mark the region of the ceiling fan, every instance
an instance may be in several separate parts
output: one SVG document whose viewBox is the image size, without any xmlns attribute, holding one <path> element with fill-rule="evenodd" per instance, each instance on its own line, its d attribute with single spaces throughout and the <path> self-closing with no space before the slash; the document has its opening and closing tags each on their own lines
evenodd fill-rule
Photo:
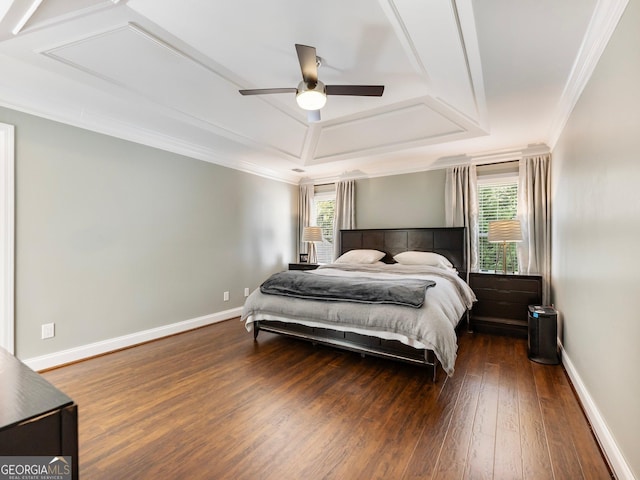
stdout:
<svg viewBox="0 0 640 480">
<path fill-rule="evenodd" d="M 320 109 L 326 104 L 326 95 L 365 96 L 382 96 L 384 89 L 383 85 L 326 85 L 318 79 L 318 68 L 321 64 L 320 58 L 316 56 L 316 49 L 310 46 L 295 44 L 303 79 L 297 87 L 286 88 L 242 89 L 238 91 L 243 95 L 254 95 L 284 93 L 295 93 L 298 105 L 303 109 L 308 111 L 308 122 L 320 121 Z"/>
</svg>

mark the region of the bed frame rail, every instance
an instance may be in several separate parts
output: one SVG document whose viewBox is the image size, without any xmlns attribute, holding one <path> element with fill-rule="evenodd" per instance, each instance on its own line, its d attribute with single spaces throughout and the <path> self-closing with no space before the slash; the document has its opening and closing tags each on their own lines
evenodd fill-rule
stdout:
<svg viewBox="0 0 640 480">
<path fill-rule="evenodd" d="M 368 355 L 427 367 L 430 371 L 432 380 L 436 382 L 438 361 L 433 351 L 428 349 L 418 349 L 407 346 L 398 341 L 392 340 L 386 340 L 370 336 L 348 332 L 344 332 L 302 325 L 272 321 L 257 321 L 253 323 L 254 339 L 255 341 L 260 331 L 268 332 L 308 341 L 315 345 L 320 344 L 360 353 L 362 357 Z"/>
</svg>

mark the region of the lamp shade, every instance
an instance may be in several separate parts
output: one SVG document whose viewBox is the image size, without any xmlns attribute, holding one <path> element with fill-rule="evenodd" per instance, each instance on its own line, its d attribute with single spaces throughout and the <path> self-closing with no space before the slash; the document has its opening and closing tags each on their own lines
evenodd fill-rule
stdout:
<svg viewBox="0 0 640 480">
<path fill-rule="evenodd" d="M 303 231 L 302 242 L 322 242 L 323 240 L 322 232 L 321 227 L 312 226 L 310 227 L 304 227 Z"/>
<path fill-rule="evenodd" d="M 515 242 L 522 241 L 521 223 L 517 220 L 501 220 L 499 221 L 495 221 L 489 222 L 488 237 L 488 241 L 493 243 L 498 242 Z"/>
</svg>

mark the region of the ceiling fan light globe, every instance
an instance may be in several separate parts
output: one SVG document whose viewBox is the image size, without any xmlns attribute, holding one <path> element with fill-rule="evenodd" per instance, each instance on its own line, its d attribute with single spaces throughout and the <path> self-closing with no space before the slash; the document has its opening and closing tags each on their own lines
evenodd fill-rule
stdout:
<svg viewBox="0 0 640 480">
<path fill-rule="evenodd" d="M 325 86 L 322 82 L 318 81 L 312 89 L 304 82 L 300 83 L 297 89 L 296 100 L 300 108 L 307 110 L 320 110 L 326 103 L 326 95 Z"/>
<path fill-rule="evenodd" d="M 326 103 L 326 96 L 320 92 L 311 91 L 302 92 L 296 95 L 296 99 L 298 104 L 300 108 L 311 111 L 318 110 L 324 107 Z"/>
</svg>

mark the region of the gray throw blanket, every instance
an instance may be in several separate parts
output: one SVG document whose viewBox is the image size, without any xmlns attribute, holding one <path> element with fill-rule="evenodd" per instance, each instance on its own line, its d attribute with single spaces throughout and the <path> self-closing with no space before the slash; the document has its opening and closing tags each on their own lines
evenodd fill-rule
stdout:
<svg viewBox="0 0 640 480">
<path fill-rule="evenodd" d="M 273 275 L 261 285 L 260 290 L 263 294 L 279 295 L 318 300 L 343 301 L 370 303 L 393 304 L 418 308 L 423 305 L 427 288 L 434 286 L 435 282 L 431 280 L 411 279 L 400 279 L 350 278 L 315 275 L 302 271 L 285 271 Z"/>
</svg>

